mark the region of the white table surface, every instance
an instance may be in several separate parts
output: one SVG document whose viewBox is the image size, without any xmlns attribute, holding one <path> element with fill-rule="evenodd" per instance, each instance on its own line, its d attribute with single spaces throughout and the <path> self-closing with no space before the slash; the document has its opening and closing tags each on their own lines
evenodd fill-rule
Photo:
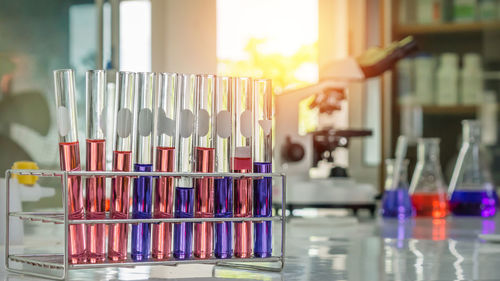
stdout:
<svg viewBox="0 0 500 281">
<path fill-rule="evenodd" d="M 292 218 L 287 226 L 287 255 L 285 269 L 281 274 L 233 269 L 208 265 L 185 265 L 174 267 L 165 266 L 125 268 L 110 268 L 95 270 L 70 270 L 70 280 L 144 280 L 148 279 L 213 280 L 238 278 L 244 280 L 464 280 L 500 280 L 500 244 L 484 242 L 478 238 L 478 234 L 500 233 L 500 219 L 449 218 L 445 220 L 413 219 L 401 223 L 395 220 L 369 219 L 359 222 L 353 218 Z M 37 227 L 27 227 L 25 241 L 31 249 L 41 250 L 60 247 L 62 242 L 57 230 Z M 0 280 L 38 280 L 31 277 L 7 273 L 3 267 L 4 259 L 2 254 L 1 261 Z"/>
</svg>

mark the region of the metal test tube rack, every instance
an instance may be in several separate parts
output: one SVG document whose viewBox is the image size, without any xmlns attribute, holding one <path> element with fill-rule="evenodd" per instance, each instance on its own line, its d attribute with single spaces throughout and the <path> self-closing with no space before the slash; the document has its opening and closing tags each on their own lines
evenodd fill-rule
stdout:
<svg viewBox="0 0 500 281">
<path fill-rule="evenodd" d="M 281 272 L 285 264 L 286 207 L 286 175 L 282 173 L 189 173 L 163 172 L 123 172 L 101 171 L 65 171 L 43 170 L 16 170 L 12 169 L 5 172 L 6 187 L 6 195 L 5 256 L 5 267 L 7 271 L 39 277 L 62 280 L 66 278 L 69 270 L 106 268 L 107 267 L 126 267 L 162 265 L 175 266 L 179 264 L 210 264 L 237 268 Z M 281 205 L 282 209 L 281 214 L 270 217 L 253 217 L 243 218 L 239 217 L 223 218 L 162 218 L 140 219 L 109 219 L 108 213 L 106 219 L 92 220 L 68 220 L 67 185 L 69 176 L 79 176 L 83 178 L 97 176 L 111 177 L 128 176 L 133 178 L 141 176 L 201 178 L 206 177 L 256 178 L 269 177 L 281 179 Z M 280 237 L 280 243 L 281 247 L 279 255 L 265 258 L 238 258 L 234 257 L 223 259 L 214 258 L 202 259 L 193 258 L 188 260 L 177 260 L 172 258 L 168 260 L 151 260 L 136 262 L 129 259 L 123 262 L 112 262 L 106 261 L 102 263 L 68 264 L 68 230 L 70 224 L 97 224 L 126 223 L 130 224 L 143 223 L 154 223 L 167 222 L 171 223 L 192 222 L 223 222 L 225 221 L 239 222 L 248 221 L 281 221 L 281 235 L 272 237 Z M 62 184 L 63 212 L 10 212 L 10 179 L 13 174 L 20 175 L 30 175 L 42 177 L 58 177 L 62 178 Z M 12 254 L 10 248 L 10 235 L 9 231 L 11 218 L 46 223 L 60 224 L 64 225 L 64 253 L 60 254 Z M 278 263 L 279 266 L 260 265 L 252 264 L 256 262 Z"/>
</svg>

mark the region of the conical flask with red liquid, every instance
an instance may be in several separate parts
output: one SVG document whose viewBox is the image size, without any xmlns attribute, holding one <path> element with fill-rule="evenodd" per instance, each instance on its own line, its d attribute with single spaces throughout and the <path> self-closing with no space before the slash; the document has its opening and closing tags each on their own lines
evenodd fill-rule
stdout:
<svg viewBox="0 0 500 281">
<path fill-rule="evenodd" d="M 413 215 L 413 209 L 408 189 L 407 173 L 409 161 L 406 159 L 402 160 L 399 168 L 395 170 L 395 159 L 386 159 L 386 170 L 385 191 L 382 200 L 382 208 L 381 213 L 383 217 L 390 218 L 395 218 L 402 219 L 410 217 Z M 395 171 L 399 174 L 396 176 L 394 175 Z"/>
<path fill-rule="evenodd" d="M 411 200 L 417 216 L 423 216 L 437 218 L 442 218 L 446 216 L 448 211 L 447 195 L 447 191 L 445 183 L 443 179 L 441 166 L 439 160 L 439 147 L 440 139 L 436 138 L 422 138 L 418 140 L 417 157 L 417 164 L 412 179 L 410 187 Z"/>
<path fill-rule="evenodd" d="M 481 139 L 481 132 L 480 123 L 475 120 L 462 120 L 462 127 L 463 141 L 451 179 L 449 189 L 450 199 L 449 203 L 451 212 L 457 216 L 472 216 L 491 217 L 495 215 L 498 199 L 488 166 L 486 162 L 480 145 Z"/>
</svg>

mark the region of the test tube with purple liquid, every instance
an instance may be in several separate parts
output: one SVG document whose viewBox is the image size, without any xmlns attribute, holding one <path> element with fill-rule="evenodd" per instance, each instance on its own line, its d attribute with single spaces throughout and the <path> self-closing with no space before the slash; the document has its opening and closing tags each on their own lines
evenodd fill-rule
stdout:
<svg viewBox="0 0 500 281">
<path fill-rule="evenodd" d="M 254 128 L 253 138 L 253 173 L 272 173 L 272 115 L 273 113 L 271 80 L 265 79 L 254 80 L 253 90 Z M 254 217 L 272 217 L 272 177 L 265 177 L 261 179 L 254 179 L 253 184 L 253 211 Z M 270 257 L 272 254 L 272 221 L 254 222 L 254 255 L 257 257 Z"/>
<path fill-rule="evenodd" d="M 194 107 L 196 88 L 196 75 L 192 74 L 179 74 L 178 80 L 177 95 L 178 99 L 177 106 L 176 135 L 177 139 L 176 154 L 177 168 L 178 172 L 193 172 L 193 153 Z M 180 177 L 176 181 L 175 217 L 186 218 L 193 217 L 194 213 L 193 210 L 194 196 L 193 179 Z M 190 259 L 192 255 L 193 226 L 193 222 L 182 222 L 174 225 L 174 247 L 173 254 L 176 259 Z"/>
<path fill-rule="evenodd" d="M 224 173 L 230 172 L 231 133 L 232 118 L 231 115 L 231 99 L 233 91 L 233 78 L 229 77 L 218 76 L 216 79 L 216 92 L 214 100 L 214 111 L 216 115 L 215 122 L 215 172 Z M 218 177 L 214 179 L 214 216 L 220 218 L 228 218 L 233 216 L 233 181 L 232 177 Z M 214 255 L 218 258 L 230 258 L 233 252 L 232 241 L 232 221 L 214 223 L 215 229 Z"/>
<path fill-rule="evenodd" d="M 137 97 L 135 126 L 135 158 L 134 171 L 139 172 L 152 172 L 153 168 L 153 153 L 152 149 L 153 135 L 153 108 L 155 85 L 157 77 L 155 73 L 149 73 L 146 72 L 138 74 L 137 81 L 138 97 Z M 134 179 L 132 217 L 138 219 L 147 219 L 151 218 L 152 206 L 153 178 L 150 176 L 141 176 Z M 132 225 L 131 248 L 131 258 L 137 261 L 141 261 L 149 259 L 150 255 L 151 227 L 150 223 L 139 223 Z"/>
</svg>

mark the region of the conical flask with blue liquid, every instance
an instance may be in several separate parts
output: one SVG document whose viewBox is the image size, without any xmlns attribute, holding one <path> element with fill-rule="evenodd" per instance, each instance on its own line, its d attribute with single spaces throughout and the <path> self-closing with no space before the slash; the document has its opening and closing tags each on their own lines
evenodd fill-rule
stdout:
<svg viewBox="0 0 500 281">
<path fill-rule="evenodd" d="M 386 159 L 385 163 L 386 165 L 386 170 L 385 191 L 382 200 L 382 208 L 381 213 L 383 217 L 403 219 L 413 216 L 414 211 L 409 194 L 409 186 L 407 178 L 408 164 L 409 160 L 405 159 L 400 162 L 400 166 L 396 169 L 396 159 Z"/>
<path fill-rule="evenodd" d="M 496 212 L 498 199 L 488 166 L 480 144 L 481 140 L 481 130 L 480 123 L 475 120 L 462 120 L 462 127 L 463 141 L 450 182 L 449 191 L 450 197 L 449 206 L 452 213 L 457 216 L 474 216 L 489 217 L 494 216 Z"/>
</svg>

